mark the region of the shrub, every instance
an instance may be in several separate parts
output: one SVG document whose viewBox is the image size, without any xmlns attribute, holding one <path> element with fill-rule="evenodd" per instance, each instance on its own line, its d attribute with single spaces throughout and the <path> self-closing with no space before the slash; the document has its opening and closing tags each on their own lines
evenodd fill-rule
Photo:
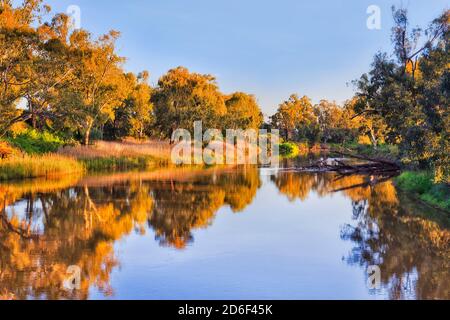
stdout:
<svg viewBox="0 0 450 320">
<path fill-rule="evenodd" d="M 434 184 L 433 180 L 434 178 L 433 174 L 429 172 L 406 172 L 399 176 L 396 180 L 398 187 L 406 191 L 412 192 L 419 196 L 420 199 L 434 206 L 445 210 L 450 211 L 450 189 L 448 184 L 444 183 L 438 184 Z"/>
<path fill-rule="evenodd" d="M 429 203 L 435 206 L 437 206 L 448 211 L 450 211 L 450 190 L 447 184 L 438 184 L 438 185 L 434 185 L 429 191 L 421 195 L 421 199 L 424 201 Z"/>
<path fill-rule="evenodd" d="M 397 182 L 399 187 L 403 190 L 416 193 L 420 195 L 430 190 L 433 186 L 433 175 L 428 172 L 405 172 L 397 178 Z"/>
<path fill-rule="evenodd" d="M 9 143 L 14 146 L 29 154 L 43 154 L 57 151 L 61 147 L 65 144 L 65 141 L 59 137 L 53 134 L 45 131 L 43 133 L 33 129 L 29 129 L 15 136 L 8 139 Z"/>
<path fill-rule="evenodd" d="M 297 144 L 290 142 L 284 142 L 279 145 L 279 152 L 281 156 L 288 157 L 293 157 L 297 156 L 300 152 L 299 146 Z"/>
<path fill-rule="evenodd" d="M 372 141 L 371 140 L 367 135 L 360 135 L 358 138 L 358 144 L 371 146 L 372 145 Z"/>
</svg>

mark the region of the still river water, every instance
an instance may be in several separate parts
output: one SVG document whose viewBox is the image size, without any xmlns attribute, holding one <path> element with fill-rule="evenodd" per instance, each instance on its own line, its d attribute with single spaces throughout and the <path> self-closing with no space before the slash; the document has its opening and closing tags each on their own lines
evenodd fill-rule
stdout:
<svg viewBox="0 0 450 320">
<path fill-rule="evenodd" d="M 450 298 L 450 230 L 448 214 L 425 207 L 397 191 L 390 180 L 376 184 L 370 177 L 358 176 L 339 177 L 334 174 L 301 173 L 283 170 L 275 171 L 250 166 L 237 168 L 190 169 L 186 168 L 162 169 L 144 173 L 120 173 L 106 176 L 68 177 L 56 181 L 38 180 L 0 185 L 0 297 L 20 299 L 436 299 Z M 68 266 L 77 265 L 81 271 L 79 290 L 66 291 L 63 286 Z M 382 273 L 379 289 L 369 289 L 367 267 L 378 265 Z"/>
</svg>

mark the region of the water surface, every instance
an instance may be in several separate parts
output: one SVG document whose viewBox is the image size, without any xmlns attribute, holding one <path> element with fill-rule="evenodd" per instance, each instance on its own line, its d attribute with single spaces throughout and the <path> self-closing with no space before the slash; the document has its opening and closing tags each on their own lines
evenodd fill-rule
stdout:
<svg viewBox="0 0 450 320">
<path fill-rule="evenodd" d="M 449 218 L 447 214 L 423 206 L 397 191 L 390 180 L 380 182 L 372 177 L 275 171 L 253 167 L 190 169 L 185 168 L 163 169 L 146 173 L 128 173 L 89 177 L 68 177 L 55 181 L 31 181 L 0 185 L 1 214 L 0 231 L 0 296 L 4 298 L 31 299 L 437 299 L 450 298 Z M 70 265 L 81 267 L 81 286 L 79 290 L 67 291 L 62 285 Z M 368 289 L 367 266 L 378 265 L 381 271 L 381 286 L 377 289 Z"/>
</svg>

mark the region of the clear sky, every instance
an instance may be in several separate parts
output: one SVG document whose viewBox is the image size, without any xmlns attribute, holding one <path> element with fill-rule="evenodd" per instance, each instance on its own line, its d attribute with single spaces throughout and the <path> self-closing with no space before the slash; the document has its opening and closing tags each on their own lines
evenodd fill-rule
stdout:
<svg viewBox="0 0 450 320">
<path fill-rule="evenodd" d="M 119 52 L 128 59 L 126 65 L 127 70 L 137 72 L 143 70 L 151 71 L 151 83 L 156 84 L 159 77 L 170 69 L 182 65 L 193 71 L 215 75 L 221 90 L 225 93 L 244 91 L 255 95 L 266 114 L 273 114 L 278 104 L 294 93 L 310 96 L 315 103 L 324 98 L 341 102 L 353 96 L 353 87 L 349 83 L 368 70 L 374 54 L 380 50 L 391 52 L 390 35 L 392 20 L 390 7 L 394 5 L 408 8 L 412 23 L 425 26 L 445 9 L 450 7 L 450 0 L 307 0 L 128 0 L 124 1 L 98 0 L 47 0 L 55 11 L 65 11 L 69 5 L 78 5 L 81 10 L 81 26 L 97 35 L 104 33 L 111 29 L 121 31 L 122 35 L 118 45 Z M 366 23 L 369 16 L 366 11 L 371 4 L 381 7 L 381 30 L 368 30 Z"/>
</svg>

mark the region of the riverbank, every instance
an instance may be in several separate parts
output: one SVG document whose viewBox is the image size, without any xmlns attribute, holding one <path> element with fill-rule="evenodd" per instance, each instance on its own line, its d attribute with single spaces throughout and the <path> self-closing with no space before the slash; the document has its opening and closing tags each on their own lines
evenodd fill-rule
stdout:
<svg viewBox="0 0 450 320">
<path fill-rule="evenodd" d="M 431 172 L 415 170 L 410 170 L 406 171 L 406 169 L 411 169 L 403 165 L 400 159 L 398 148 L 392 145 L 380 145 L 376 149 L 368 145 L 354 144 L 342 145 L 333 145 L 329 147 L 334 150 L 346 150 L 351 152 L 351 153 L 374 158 L 389 160 L 398 163 L 403 170 L 402 174 L 395 179 L 396 186 L 401 190 L 406 192 L 426 204 L 435 208 L 449 212 L 450 212 L 450 188 L 448 184 L 444 183 L 435 183 L 433 173 Z"/>
<path fill-rule="evenodd" d="M 394 180 L 397 187 L 426 204 L 444 211 L 450 212 L 450 188 L 448 184 L 444 183 L 434 183 L 434 176 L 431 172 L 421 171 L 403 171 L 403 173 Z M 322 145 L 319 152 L 328 153 L 339 152 L 357 155 L 369 158 L 387 160 L 397 164 L 403 169 L 408 169 L 401 163 L 398 149 L 396 146 L 383 144 L 377 147 L 376 149 L 369 145 L 365 145 L 353 143 L 343 145 L 341 144 L 334 144 Z M 307 143 L 302 143 L 286 142 L 280 145 L 280 154 L 286 158 L 294 157 L 304 153 L 317 152 L 317 146 L 310 147 Z"/>
<path fill-rule="evenodd" d="M 45 177 L 48 178 L 54 178 L 65 175 L 78 174 L 83 174 L 86 170 L 85 166 L 79 161 L 75 159 L 62 156 L 55 154 L 48 154 L 46 155 L 28 155 L 16 156 L 6 159 L 0 160 L 0 181 L 37 178 Z"/>
<path fill-rule="evenodd" d="M 433 180 L 434 178 L 432 173 L 423 171 L 406 171 L 396 178 L 395 181 L 398 188 L 411 194 L 427 204 L 445 211 L 450 212 L 450 187 L 445 183 L 436 184 Z"/>
<path fill-rule="evenodd" d="M 144 143 L 134 142 L 105 142 L 101 141 L 91 146 L 71 146 L 60 148 L 58 151 L 49 153 L 39 153 L 40 149 L 32 148 L 34 152 L 28 153 L 26 149 L 20 149 L 15 146 L 2 142 L 2 150 L 4 150 L 5 158 L 0 160 L 0 181 L 14 180 L 36 178 L 52 178 L 65 175 L 82 174 L 92 172 L 144 170 L 154 167 L 167 165 L 170 158 L 170 144 L 158 141 L 148 141 Z"/>
<path fill-rule="evenodd" d="M 444 183 L 434 183 L 434 176 L 432 172 L 422 171 L 412 169 L 412 170 L 403 164 L 400 158 L 398 148 L 392 145 L 381 145 L 375 149 L 371 146 L 368 145 L 352 144 L 351 145 L 341 146 L 331 146 L 332 149 L 344 149 L 352 152 L 352 153 L 375 158 L 389 160 L 397 163 L 404 170 L 401 175 L 395 178 L 395 185 L 401 190 L 406 192 L 426 204 L 435 208 L 449 212 L 450 212 L 450 188 L 448 184 Z"/>
<path fill-rule="evenodd" d="M 27 144 L 27 149 L 21 150 L 10 145 L 1 144 L 1 148 L 9 158 L 0 160 L 0 181 L 40 178 L 53 178 L 68 175 L 102 172 L 120 172 L 138 170 L 145 170 L 169 165 L 170 161 L 171 146 L 168 142 L 160 141 L 153 141 L 139 142 L 135 141 L 113 142 L 100 141 L 90 146 L 66 146 L 53 153 L 39 154 L 29 154 L 24 151 L 28 150 L 39 151 L 35 146 Z M 422 201 L 434 207 L 450 212 L 450 190 L 447 184 L 435 184 L 432 173 L 424 172 L 407 171 L 395 179 L 396 185 L 402 190 L 411 194 Z M 398 155 L 396 148 L 391 146 L 381 146 L 375 150 L 367 146 L 360 145 L 356 146 L 342 146 L 326 145 L 310 147 L 306 144 L 301 144 L 290 142 L 280 143 L 280 155 L 285 158 L 293 158 L 311 152 L 330 152 L 334 150 L 341 150 L 370 157 L 394 160 Z M 44 143 L 44 150 L 48 150 Z"/>
</svg>

